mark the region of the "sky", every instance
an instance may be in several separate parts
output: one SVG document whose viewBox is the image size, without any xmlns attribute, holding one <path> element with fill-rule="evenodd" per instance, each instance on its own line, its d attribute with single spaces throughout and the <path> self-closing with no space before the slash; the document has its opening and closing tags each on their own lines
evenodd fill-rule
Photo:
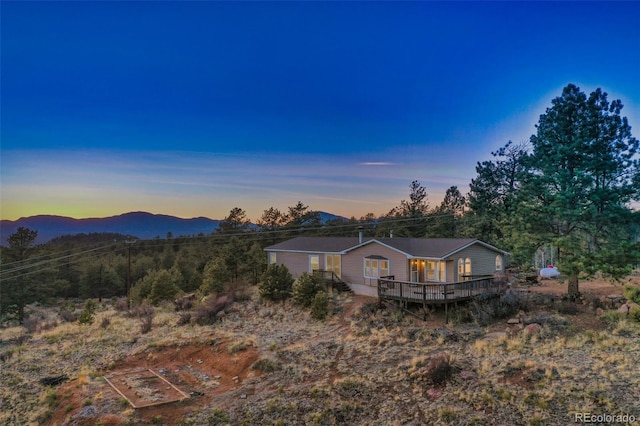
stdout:
<svg viewBox="0 0 640 426">
<path fill-rule="evenodd" d="M 153 2 L 1 2 L 0 101 L 0 218 L 12 220 L 43 213 L 81 218 L 111 216 L 135 210 L 187 218 L 203 216 L 221 220 L 233 207 L 241 207 L 254 222 L 271 206 L 283 211 L 301 201 L 311 208 L 349 217 L 385 213 L 408 197 L 410 181 L 418 180 L 427 190 L 432 208 L 439 204 L 450 185 L 467 194 L 477 164 L 508 141 L 524 142 L 534 133 L 539 117 L 569 82 L 589 93 L 600 86 L 612 99 L 621 99 L 635 137 L 640 137 L 640 2 Z"/>
</svg>

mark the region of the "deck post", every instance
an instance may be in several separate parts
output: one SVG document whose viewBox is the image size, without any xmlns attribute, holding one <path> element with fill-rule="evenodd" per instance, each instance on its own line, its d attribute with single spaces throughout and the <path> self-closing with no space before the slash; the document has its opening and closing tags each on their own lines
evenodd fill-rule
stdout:
<svg viewBox="0 0 640 426">
<path fill-rule="evenodd" d="M 448 293 L 447 285 L 445 284 L 443 285 L 443 289 L 445 304 L 445 323 L 447 324 L 449 323 L 448 310 L 448 297 L 447 293 Z"/>
</svg>

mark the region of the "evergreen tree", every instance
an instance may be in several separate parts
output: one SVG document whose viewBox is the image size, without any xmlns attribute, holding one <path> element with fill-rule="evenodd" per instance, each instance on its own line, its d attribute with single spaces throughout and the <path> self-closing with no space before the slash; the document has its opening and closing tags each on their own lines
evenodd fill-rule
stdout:
<svg viewBox="0 0 640 426">
<path fill-rule="evenodd" d="M 619 277 L 629 272 L 630 261 L 637 249 L 637 242 L 632 241 L 627 231 L 634 215 L 627 204 L 640 196 L 639 162 L 637 158 L 640 143 L 633 136 L 626 118 L 619 116 L 623 105 L 619 100 L 608 102 L 606 93 L 597 88 L 588 98 L 577 86 L 569 84 L 540 118 L 536 134 L 531 137 L 533 152 L 530 157 L 530 167 L 518 212 L 530 215 L 544 225 L 544 241 L 559 248 L 559 269 L 567 278 L 569 296 L 575 298 L 579 296 L 578 278 L 580 274 L 591 275 L 598 271 L 614 277 Z"/>
<path fill-rule="evenodd" d="M 514 145 L 510 140 L 506 145 L 491 153 L 495 160 L 491 161 L 478 162 L 476 166 L 477 177 L 472 179 L 468 196 L 468 205 L 469 209 L 465 215 L 465 234 L 495 245 L 509 248 L 508 236 L 509 230 L 513 228 L 511 223 L 521 182 L 528 169 L 527 161 L 528 149 L 528 144 L 524 143 Z"/>
<path fill-rule="evenodd" d="M 230 212 L 228 216 L 223 219 L 219 224 L 217 231 L 219 233 L 230 233 L 234 234 L 248 231 L 250 226 L 250 220 L 248 219 L 244 210 L 238 207 L 234 207 Z"/>
<path fill-rule="evenodd" d="M 281 300 L 283 301 L 291 296 L 294 279 L 286 266 L 281 264 L 271 264 L 268 267 L 262 277 L 262 281 L 259 285 L 259 290 L 260 296 L 268 300 L 276 301 Z"/>
<path fill-rule="evenodd" d="M 9 267 L 3 269 L 3 277 L 0 286 L 0 316 L 9 314 L 10 315 L 15 314 L 17 319 L 21 324 L 26 314 L 24 310 L 26 305 L 31 302 L 37 300 L 38 296 L 35 291 L 36 280 L 26 267 L 30 258 L 34 255 L 35 249 L 35 241 L 39 232 L 23 227 L 19 227 L 16 232 L 12 234 L 7 238 L 8 248 L 3 250 L 3 264 L 9 263 Z M 13 271 L 8 273 L 6 270 Z"/>
</svg>

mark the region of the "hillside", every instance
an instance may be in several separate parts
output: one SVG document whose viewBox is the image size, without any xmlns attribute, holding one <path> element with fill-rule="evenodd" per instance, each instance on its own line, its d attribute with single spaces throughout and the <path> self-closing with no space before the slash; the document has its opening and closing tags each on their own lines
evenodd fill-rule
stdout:
<svg viewBox="0 0 640 426">
<path fill-rule="evenodd" d="M 184 322 L 185 312 L 174 312 L 172 306 L 157 308 L 151 331 L 141 333 L 142 317 L 128 315 L 109 303 L 101 304 L 93 324 L 61 323 L 56 312 L 35 307 L 30 335 L 22 328 L 2 329 L 0 355 L 6 368 L 0 369 L 3 409 L 0 421 L 15 424 L 123 425 L 128 424 L 294 424 L 323 425 L 340 424 L 415 425 L 434 424 L 527 425 L 574 424 L 576 413 L 607 414 L 640 418 L 640 377 L 637 373 L 637 360 L 640 355 L 640 325 L 612 314 L 610 293 L 621 293 L 621 286 L 584 283 L 585 304 L 566 306 L 553 295 L 566 290 L 551 283 L 520 296 L 525 303 L 517 324 L 508 324 L 504 318 L 482 326 L 462 320 L 465 309 L 461 308 L 455 324 L 444 325 L 442 312 L 433 312 L 426 323 L 389 308 L 380 310 L 371 299 L 341 294 L 332 298 L 332 313 L 324 323 L 312 320 L 307 312 L 290 303 L 264 303 L 256 295 L 227 307 L 211 326 Z M 66 375 L 61 384 L 47 387 L 37 383 L 42 377 Z M 107 380 L 119 386 L 126 398 L 117 394 Z M 134 409 L 129 401 L 149 407 Z M 530 333 L 526 324 L 537 324 Z M 637 276 L 629 281 L 640 284 Z"/>
</svg>

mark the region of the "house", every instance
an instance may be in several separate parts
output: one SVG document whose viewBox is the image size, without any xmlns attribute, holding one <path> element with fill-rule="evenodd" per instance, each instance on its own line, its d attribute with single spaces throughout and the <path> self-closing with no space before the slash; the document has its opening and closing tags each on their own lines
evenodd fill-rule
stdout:
<svg viewBox="0 0 640 426">
<path fill-rule="evenodd" d="M 379 278 L 388 277 L 399 282 L 416 283 L 451 283 L 465 281 L 477 276 L 488 276 L 504 270 L 508 253 L 495 247 L 476 239 L 382 238 L 366 238 L 360 237 L 298 237 L 265 248 L 269 263 L 285 264 L 295 278 L 304 272 L 323 271 L 330 271 L 353 290 L 357 294 L 378 296 Z"/>
</svg>

